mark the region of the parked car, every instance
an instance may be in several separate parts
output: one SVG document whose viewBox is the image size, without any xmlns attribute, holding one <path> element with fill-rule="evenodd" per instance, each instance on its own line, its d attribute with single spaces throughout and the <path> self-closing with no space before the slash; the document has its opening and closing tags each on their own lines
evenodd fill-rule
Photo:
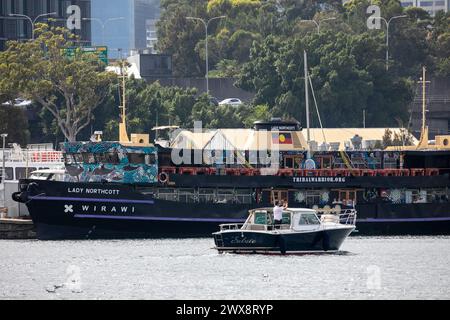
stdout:
<svg viewBox="0 0 450 320">
<path fill-rule="evenodd" d="M 211 104 L 215 106 L 219 106 L 219 102 L 217 98 L 213 97 L 210 97 L 209 100 Z"/>
<path fill-rule="evenodd" d="M 34 101 L 24 99 L 22 98 L 17 98 L 12 103 L 10 102 L 6 102 L 2 104 L 5 105 L 12 105 L 18 107 L 26 107 L 32 104 L 33 102 Z"/>
<path fill-rule="evenodd" d="M 220 102 L 219 105 L 225 105 L 238 106 L 243 104 L 243 103 L 240 99 L 236 98 L 228 98 L 230 99 L 226 99 Z"/>
</svg>

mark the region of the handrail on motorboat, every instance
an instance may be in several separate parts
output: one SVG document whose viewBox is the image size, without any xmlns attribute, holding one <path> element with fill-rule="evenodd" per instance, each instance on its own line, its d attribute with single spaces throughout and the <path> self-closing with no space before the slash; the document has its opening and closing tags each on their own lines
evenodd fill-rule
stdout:
<svg viewBox="0 0 450 320">
<path fill-rule="evenodd" d="M 245 230 L 251 230 L 268 231 L 277 230 L 288 229 L 290 228 L 290 224 L 285 224 L 279 225 L 267 224 L 265 225 L 261 224 L 245 223 L 242 223 L 238 224 L 223 224 L 219 225 L 220 229 L 220 231 L 233 230 L 240 230 L 244 228 L 245 225 Z"/>
<path fill-rule="evenodd" d="M 321 208 L 323 209 L 316 209 L 317 214 L 323 223 L 324 222 L 328 221 L 335 222 L 339 222 L 340 224 L 349 225 L 355 225 L 356 223 L 357 216 L 357 212 L 355 208 L 347 209 L 341 209 L 340 212 L 334 213 L 336 212 L 331 212 L 328 210 Z"/>
<path fill-rule="evenodd" d="M 242 223 L 238 223 L 234 224 L 223 224 L 219 225 L 220 229 L 220 231 L 229 230 L 236 230 L 241 229 L 244 224 Z"/>
</svg>

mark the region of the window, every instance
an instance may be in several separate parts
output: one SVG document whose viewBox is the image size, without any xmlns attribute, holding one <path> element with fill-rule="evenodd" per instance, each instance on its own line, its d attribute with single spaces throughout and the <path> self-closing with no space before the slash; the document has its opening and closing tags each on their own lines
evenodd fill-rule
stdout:
<svg viewBox="0 0 450 320">
<path fill-rule="evenodd" d="M 237 203 L 244 204 L 251 204 L 252 202 L 253 194 L 251 189 L 241 189 L 243 190 L 237 189 L 236 191 L 236 195 L 235 199 Z"/>
<path fill-rule="evenodd" d="M 120 162 L 117 152 L 108 152 L 110 153 L 106 153 L 106 162 L 110 164 L 119 164 Z"/>
<path fill-rule="evenodd" d="M 332 168 L 332 156 L 322 156 L 324 157 L 320 157 L 320 168 L 324 169 L 328 169 Z"/>
<path fill-rule="evenodd" d="M 215 199 L 215 189 L 199 189 L 199 202 L 202 203 L 213 203 Z"/>
<path fill-rule="evenodd" d="M 254 224 L 265 225 L 269 224 L 268 223 L 268 218 L 267 211 L 256 211 L 254 214 Z"/>
<path fill-rule="evenodd" d="M 289 224 L 290 226 L 291 220 L 291 214 L 288 212 L 283 212 L 282 217 L 282 224 Z"/>
<path fill-rule="evenodd" d="M 234 190 L 232 189 L 221 189 L 223 190 L 218 190 L 217 195 L 217 203 L 232 203 L 234 200 Z"/>
<path fill-rule="evenodd" d="M 95 164 L 96 162 L 96 161 L 95 157 L 93 153 L 82 153 L 83 161 L 84 163 L 89 164 Z"/>
<path fill-rule="evenodd" d="M 338 193 L 338 201 L 343 204 L 348 206 L 352 206 L 356 205 L 357 195 L 357 190 L 336 190 Z"/>
<path fill-rule="evenodd" d="M 81 153 L 76 153 L 78 154 L 74 154 L 74 158 L 75 162 L 80 164 L 83 163 L 83 157 Z"/>
<path fill-rule="evenodd" d="M 128 160 L 130 164 L 138 165 L 143 164 L 144 164 L 146 159 L 146 155 L 145 154 L 133 153 L 129 153 L 128 156 Z"/>
<path fill-rule="evenodd" d="M 74 158 L 73 154 L 64 154 L 64 161 L 66 165 L 68 165 L 75 164 L 76 162 Z"/>
<path fill-rule="evenodd" d="M 13 168 L 9 167 L 6 167 L 5 170 L 5 176 L 6 176 L 5 180 L 14 180 L 13 172 Z M 0 179 L 0 181 L 4 179 L 2 178 L 3 170 L 0 166 L 0 177 L 3 179 Z"/>
<path fill-rule="evenodd" d="M 311 206 L 320 204 L 321 200 L 321 191 L 319 190 L 310 190 L 306 191 L 306 202 L 307 206 L 311 207 Z"/>
<path fill-rule="evenodd" d="M 315 214 L 302 213 L 300 218 L 299 221 L 299 225 L 316 225 L 320 224 L 320 222 Z"/>
<path fill-rule="evenodd" d="M 284 167 L 287 168 L 300 169 L 302 165 L 303 158 L 302 154 L 301 156 L 291 156 L 289 155 L 284 157 Z"/>
<path fill-rule="evenodd" d="M 271 204 L 274 204 L 276 200 L 277 201 L 284 200 L 284 201 L 288 201 L 289 197 L 288 196 L 289 194 L 287 190 L 268 190 L 270 193 L 270 200 Z"/>
<path fill-rule="evenodd" d="M 444 189 L 428 189 L 427 192 L 427 203 L 444 203 L 448 202 L 448 198 L 447 191 Z"/>
<path fill-rule="evenodd" d="M 33 167 L 27 168 L 21 167 L 17 167 L 16 169 L 15 167 L 16 180 L 23 179 L 27 179 L 31 172 L 32 172 L 38 169 L 36 168 L 31 168 Z"/>
<path fill-rule="evenodd" d="M 70 165 L 76 164 L 80 164 L 83 163 L 83 155 L 79 153 L 75 153 L 77 154 L 64 154 L 64 158 L 65 164 Z"/>
<path fill-rule="evenodd" d="M 155 165 L 157 163 L 156 159 L 156 155 L 154 154 L 148 154 L 146 155 L 145 156 L 145 164 L 148 165 Z"/>
<path fill-rule="evenodd" d="M 101 164 L 108 162 L 106 161 L 107 159 L 106 154 L 102 153 L 98 153 L 96 154 L 95 155 L 96 161 L 99 163 L 103 163 Z"/>
</svg>

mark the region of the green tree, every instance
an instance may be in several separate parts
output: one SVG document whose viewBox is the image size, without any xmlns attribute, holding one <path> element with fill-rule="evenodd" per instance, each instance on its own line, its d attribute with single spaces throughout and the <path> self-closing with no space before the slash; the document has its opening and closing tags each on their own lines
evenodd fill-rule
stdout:
<svg viewBox="0 0 450 320">
<path fill-rule="evenodd" d="M 430 37 L 431 45 L 431 50 L 433 54 L 435 61 L 436 72 L 439 76 L 446 77 L 450 76 L 450 12 L 445 14 L 442 10 L 436 14 L 434 24 L 431 33 Z"/>
<path fill-rule="evenodd" d="M 173 55 L 172 56 L 174 68 L 173 71 L 175 76 L 203 76 L 205 73 L 204 63 L 198 55 L 194 54 L 198 42 L 205 38 L 205 30 L 202 24 L 186 20 L 186 16 L 202 17 L 206 17 L 206 0 L 161 0 L 161 17 L 157 25 L 158 41 L 157 47 L 159 51 Z"/>
<path fill-rule="evenodd" d="M 10 68 L 9 77 L 5 81 L 10 81 L 21 95 L 39 103 L 54 116 L 60 130 L 69 141 L 75 141 L 78 134 L 91 123 L 93 110 L 100 104 L 106 93 L 104 89 L 113 77 L 110 73 L 102 71 L 104 67 L 99 61 L 92 56 L 84 56 L 78 51 L 73 58 L 68 58 L 65 50 L 73 45 L 74 36 L 66 29 L 51 27 L 46 24 L 38 24 L 35 31 L 36 39 L 28 42 L 9 42 L 7 51 L 2 53 L 2 61 L 6 61 L 6 68 Z"/>
<path fill-rule="evenodd" d="M 193 106 L 191 118 L 193 124 L 193 121 L 202 121 L 203 128 L 208 128 L 212 129 L 217 128 L 242 128 L 244 124 L 242 119 L 240 115 L 241 110 L 244 106 L 240 107 L 236 107 L 225 105 L 216 106 L 210 103 L 207 95 L 201 95 L 196 104 Z"/>
<path fill-rule="evenodd" d="M 360 35 L 354 35 L 341 32 L 324 31 L 319 34 L 313 33 L 299 39 L 280 41 L 273 37 L 269 37 L 261 44 L 256 44 L 252 50 L 252 59 L 244 66 L 242 75 L 238 83 L 241 88 L 256 92 L 254 104 L 268 104 L 273 115 L 305 120 L 303 50 L 308 52 L 310 74 L 324 125 L 329 127 L 336 126 L 341 127 L 361 125 L 363 110 L 367 110 L 369 126 L 384 123 L 395 123 L 395 118 L 403 118 L 407 115 L 406 108 L 412 97 L 411 84 L 393 73 L 386 73 L 383 57 L 384 48 L 381 33 L 367 33 Z M 385 110 L 379 110 L 382 105 L 390 105 Z"/>
<path fill-rule="evenodd" d="M 191 116 L 194 105 L 200 100 L 195 89 L 185 89 L 177 87 L 163 87 L 157 82 L 149 84 L 143 80 L 130 78 L 126 82 L 127 112 L 127 118 L 128 132 L 150 133 L 153 127 L 157 125 L 178 125 L 182 127 L 193 127 L 193 121 Z M 94 126 L 103 129 L 105 139 L 114 141 L 118 139 L 119 110 L 117 106 L 121 104 L 118 92 L 119 88 L 119 83 L 112 83 L 108 89 L 109 93 L 108 97 L 99 107 L 94 114 L 95 121 Z M 206 103 L 210 104 L 208 98 Z"/>
</svg>

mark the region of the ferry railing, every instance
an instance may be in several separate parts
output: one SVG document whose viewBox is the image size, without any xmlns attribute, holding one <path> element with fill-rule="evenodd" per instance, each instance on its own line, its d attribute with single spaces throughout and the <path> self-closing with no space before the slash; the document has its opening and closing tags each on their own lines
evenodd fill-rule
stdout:
<svg viewBox="0 0 450 320">
<path fill-rule="evenodd" d="M 283 168 L 272 171 L 266 175 L 286 177 L 342 177 L 383 176 L 393 176 L 397 177 L 402 176 L 420 176 L 439 175 L 440 173 L 439 168 L 430 168 L 426 169 L 420 168 L 398 168 L 396 163 L 390 164 L 386 161 L 384 169 L 358 168 L 340 168 L 336 165 L 334 168 L 310 169 L 301 169 Z M 160 171 L 170 174 L 191 175 L 216 175 L 217 171 L 215 168 L 206 168 L 184 167 L 179 168 L 173 167 L 161 167 Z M 261 169 L 253 169 L 247 168 L 243 169 L 229 168 L 228 169 L 224 169 L 221 175 L 235 176 L 259 176 L 263 175 Z"/>
<path fill-rule="evenodd" d="M 20 162 L 27 163 L 25 162 L 34 163 L 56 163 L 63 162 L 62 152 L 58 151 L 50 151 L 34 150 L 30 149 L 30 150 L 22 149 L 18 150 L 16 149 L 6 149 L 4 152 L 5 162 Z M 0 151 L 0 155 L 2 155 L 2 151 Z"/>
</svg>

